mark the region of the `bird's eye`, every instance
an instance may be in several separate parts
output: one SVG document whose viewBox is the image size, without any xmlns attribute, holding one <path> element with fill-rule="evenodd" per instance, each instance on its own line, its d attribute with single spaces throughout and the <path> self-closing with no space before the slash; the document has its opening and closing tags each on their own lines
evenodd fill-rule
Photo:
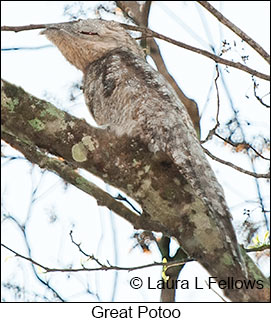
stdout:
<svg viewBox="0 0 271 323">
<path fill-rule="evenodd" d="M 98 33 L 94 32 L 80 31 L 81 34 L 88 35 L 98 35 Z"/>
</svg>

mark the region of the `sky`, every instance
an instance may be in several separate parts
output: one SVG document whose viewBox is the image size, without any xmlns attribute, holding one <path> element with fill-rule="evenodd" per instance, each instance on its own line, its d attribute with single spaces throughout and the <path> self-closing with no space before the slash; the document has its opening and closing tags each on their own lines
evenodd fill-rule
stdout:
<svg viewBox="0 0 271 323">
<path fill-rule="evenodd" d="M 97 205 L 93 198 L 71 186 L 66 187 L 56 175 L 49 173 L 41 174 L 40 170 L 23 160 L 9 162 L 2 160 L 2 242 L 24 255 L 28 252 L 23 236 L 13 220 L 3 220 L 3 214 L 16 218 L 19 223 L 27 223 L 27 234 L 32 258 L 50 267 L 91 265 L 71 242 L 69 232 L 73 230 L 74 239 L 90 254 L 97 255 L 100 261 L 122 266 L 133 266 L 162 261 L 155 245 L 151 245 L 152 254 L 143 254 L 139 248 L 134 248 L 133 229 L 126 221 Z M 18 48 L 22 49 L 2 51 L 1 60 L 2 78 L 21 87 L 33 95 L 48 100 L 60 108 L 93 124 L 79 91 L 75 101 L 68 101 L 72 83 L 80 81 L 82 74 L 67 62 L 54 46 L 36 30 L 16 33 L 2 32 L 1 49 Z M 264 73 L 270 72 L 267 63 L 247 45 L 193 1 L 186 2 L 157 1 L 152 4 L 150 19 L 150 29 L 193 46 L 211 51 L 210 44 L 218 54 L 221 50 L 221 42 L 226 39 L 232 49 L 222 57 L 239 61 L 242 54 L 249 55 L 248 65 Z M 160 290 L 149 291 L 145 288 L 133 291 L 129 285 L 130 279 L 139 275 L 146 284 L 148 276 L 159 280 L 161 268 L 156 267 L 134 272 L 101 272 L 70 275 L 44 273 L 37 267 L 37 273 L 42 279 L 58 290 L 61 296 L 69 301 L 159 301 Z M 159 44 L 168 69 L 187 95 L 198 103 L 200 114 L 204 113 L 201 121 L 202 139 L 214 125 L 217 106 L 214 80 L 216 73 L 214 62 L 199 55 L 159 40 Z M 269 110 L 259 105 L 253 94 L 253 85 L 250 75 L 221 65 L 220 76 L 218 80 L 220 100 L 219 119 L 223 122 L 232 116 L 231 104 L 237 108 L 241 119 L 249 121 L 251 125 L 246 132 L 246 138 L 250 141 L 257 133 L 269 137 Z M 244 218 L 244 209 L 250 209 L 253 220 L 262 221 L 262 212 L 254 201 L 257 196 L 255 180 L 228 167 L 209 160 L 223 188 L 238 232 L 240 223 Z M 226 1 L 228 2 L 210 2 L 234 23 L 269 51 L 270 28 L 269 1 Z M 74 2 L 48 1 L 1 1 L 2 25 L 14 26 L 68 21 L 69 17 L 63 15 L 65 5 L 69 5 Z M 38 294 L 45 295 L 49 300 L 52 296 L 33 274 L 31 266 L 2 248 L 2 282 L 10 281 Z M 245 154 L 233 154 L 230 148 L 215 140 L 204 145 L 216 155 L 251 171 L 251 165 Z M 223 301 L 212 290 L 196 290 L 192 288 L 178 292 L 176 301 Z M 196 274 L 203 285 L 209 275 L 198 263 L 186 264 L 182 272 L 182 279 L 192 282 Z M 263 180 L 258 180 L 266 208 L 268 209 L 269 185 Z M 258 79 L 261 96 L 269 92 L 269 83 Z M 82 172 L 86 176 L 114 194 L 117 192 L 89 174 Z M 267 172 L 268 163 L 256 161 L 257 172 Z M 1 294 L 8 301 L 14 301 L 14 296 L 7 288 Z M 35 294 L 26 291 L 20 300 L 35 299 Z M 8 155 L 19 155 L 8 147 L 4 147 L 3 152 Z M 260 264 L 263 272 L 268 274 L 267 261 Z M 113 19 L 110 15 L 102 13 L 103 19 Z M 265 229 L 260 231 L 260 239 L 264 239 Z M 89 10 L 88 17 L 93 19 L 95 14 Z M 91 3 L 82 1 L 83 6 L 88 7 Z M 225 88 L 225 83 L 230 94 L 230 101 Z M 176 249 L 176 244 L 173 240 L 172 247 Z M 93 7 L 99 2 L 92 1 Z"/>
</svg>

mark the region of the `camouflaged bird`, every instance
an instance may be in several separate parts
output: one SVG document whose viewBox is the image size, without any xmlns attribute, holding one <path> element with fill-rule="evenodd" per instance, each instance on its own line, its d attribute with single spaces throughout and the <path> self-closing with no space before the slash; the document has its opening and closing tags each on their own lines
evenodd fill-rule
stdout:
<svg viewBox="0 0 271 323">
<path fill-rule="evenodd" d="M 110 131 L 114 131 L 117 136 L 127 135 L 131 137 L 139 136 L 143 142 L 147 144 L 151 152 L 164 151 L 177 166 L 180 172 L 191 186 L 193 193 L 202 200 L 208 211 L 208 217 L 211 221 L 198 222 L 204 229 L 204 237 L 197 247 L 192 235 L 185 242 L 185 250 L 191 257 L 195 256 L 194 251 L 204 249 L 208 232 L 210 241 L 215 240 L 218 235 L 221 245 L 215 246 L 218 253 L 222 250 L 228 250 L 231 256 L 229 262 L 239 262 L 240 272 L 244 271 L 237 241 L 231 222 L 231 216 L 225 201 L 223 190 L 216 178 L 209 164 L 201 147 L 190 118 L 184 106 L 172 88 L 159 72 L 155 70 L 146 62 L 143 50 L 118 22 L 89 19 L 73 22 L 53 25 L 41 32 L 57 47 L 68 61 L 84 73 L 83 85 L 84 97 L 90 112 L 99 126 L 103 125 Z M 200 219 L 200 214 L 191 214 L 187 217 Z M 215 227 L 209 223 L 215 223 Z"/>
</svg>

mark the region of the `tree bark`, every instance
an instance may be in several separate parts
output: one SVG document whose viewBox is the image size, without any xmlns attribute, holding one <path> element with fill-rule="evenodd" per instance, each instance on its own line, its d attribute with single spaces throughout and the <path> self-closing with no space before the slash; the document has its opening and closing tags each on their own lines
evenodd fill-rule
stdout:
<svg viewBox="0 0 271 323">
<path fill-rule="evenodd" d="M 230 286 L 224 289 L 225 295 L 233 301 L 246 302 L 269 301 L 269 282 L 244 251 L 244 257 L 247 267 L 248 277 L 241 272 L 239 264 L 225 258 L 225 252 L 215 254 L 209 250 L 212 246 L 221 245 L 220 237 L 216 227 L 203 238 L 204 222 L 209 221 L 204 211 L 205 207 L 200 199 L 193 202 L 195 208 L 195 202 L 199 213 L 195 217 L 188 219 L 181 214 L 182 200 L 189 198 L 182 188 L 188 184 L 171 160 L 163 153 L 154 154 L 149 151 L 147 146 L 137 138 L 117 137 L 105 129 L 91 127 L 83 120 L 78 119 L 58 109 L 48 102 L 33 97 L 22 89 L 2 80 L 1 106 L 2 122 L 1 132 L 2 138 L 12 146 L 22 152 L 31 161 L 31 149 L 36 152 L 41 151 L 63 158 L 63 162 L 76 168 L 82 168 L 101 178 L 109 184 L 122 190 L 141 205 L 144 211 L 141 216 L 130 217 L 128 220 L 134 225 L 143 229 L 161 232 L 166 236 L 175 237 L 187 253 L 196 255 L 196 260 L 200 262 L 217 282 L 229 279 L 262 283 L 263 289 L 256 284 L 253 288 L 237 288 Z M 38 165 L 47 169 L 46 160 Z M 27 152 L 25 147 L 32 147 Z M 199 227 L 199 221 L 202 225 L 203 229 Z M 194 246 L 191 242 L 191 237 L 194 241 Z M 190 241 L 188 246 L 186 240 Z"/>
</svg>

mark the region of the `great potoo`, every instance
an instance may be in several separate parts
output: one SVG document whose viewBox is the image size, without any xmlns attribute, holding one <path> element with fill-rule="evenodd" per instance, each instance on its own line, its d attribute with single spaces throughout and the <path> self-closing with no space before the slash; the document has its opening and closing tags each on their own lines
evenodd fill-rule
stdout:
<svg viewBox="0 0 271 323">
<path fill-rule="evenodd" d="M 84 76 L 83 89 L 86 103 L 97 124 L 106 126 L 108 130 L 115 132 L 117 136 L 127 135 L 131 137 L 139 137 L 149 148 L 154 153 L 161 151 L 167 154 L 178 167 L 179 171 L 189 184 L 194 194 L 202 200 L 208 211 L 207 215 L 216 225 L 216 229 L 208 228 L 204 231 L 216 230 L 221 238 L 223 248 L 218 245 L 217 252 L 228 249 L 230 256 L 225 256 L 222 260 L 229 263 L 233 261 L 239 263 L 239 267 L 242 268 L 242 262 L 236 237 L 231 222 L 230 213 L 226 204 L 223 191 L 214 174 L 203 152 L 189 116 L 184 106 L 173 89 L 164 78 L 145 61 L 144 53 L 133 38 L 116 22 L 89 19 L 68 23 L 53 25 L 42 32 L 48 39 L 56 45 L 68 61 L 82 71 Z M 204 246 L 205 241 L 200 245 L 196 245 L 192 237 L 185 242 L 184 248 L 193 257 L 196 249 L 201 250 Z M 179 214 L 183 216 L 190 217 L 200 216 L 200 214 Z M 197 225 L 206 225 L 198 220 Z"/>
</svg>

